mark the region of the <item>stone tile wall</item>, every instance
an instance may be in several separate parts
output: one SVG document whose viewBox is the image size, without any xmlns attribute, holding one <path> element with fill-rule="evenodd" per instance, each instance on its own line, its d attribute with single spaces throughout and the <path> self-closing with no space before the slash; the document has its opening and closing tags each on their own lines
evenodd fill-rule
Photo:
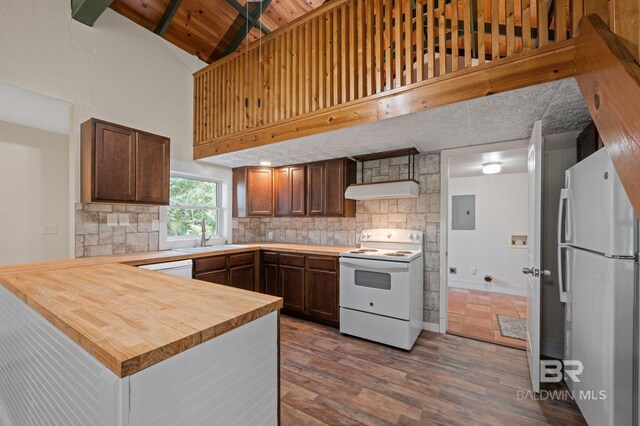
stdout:
<svg viewBox="0 0 640 426">
<path fill-rule="evenodd" d="M 233 243 L 264 242 L 262 241 L 308 244 L 358 246 L 360 234 L 363 229 L 382 228 L 396 228 L 422 230 L 425 235 L 425 269 L 424 278 L 425 310 L 424 321 L 434 324 L 439 324 L 440 245 L 440 153 L 427 153 L 416 157 L 416 177 L 420 184 L 420 196 L 416 199 L 374 200 L 357 202 L 356 218 L 233 218 Z M 364 163 L 363 170 L 358 169 L 358 180 L 362 176 L 365 182 L 377 182 L 407 178 L 408 158 L 402 157 L 389 159 L 371 161 Z M 271 231 L 273 239 L 268 238 Z"/>
<path fill-rule="evenodd" d="M 75 214 L 75 257 L 90 257 L 151 251 L 158 250 L 158 243 L 159 235 L 158 231 L 152 231 L 152 220 L 159 220 L 159 206 L 151 206 L 115 204 L 77 203 Z M 129 226 L 107 226 L 107 217 L 109 213 L 127 214 L 129 219 Z"/>
</svg>

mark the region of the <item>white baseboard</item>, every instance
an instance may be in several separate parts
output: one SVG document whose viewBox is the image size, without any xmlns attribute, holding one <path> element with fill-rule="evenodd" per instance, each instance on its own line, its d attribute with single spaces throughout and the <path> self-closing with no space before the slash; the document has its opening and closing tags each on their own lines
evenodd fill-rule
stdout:
<svg viewBox="0 0 640 426">
<path fill-rule="evenodd" d="M 448 281 L 448 286 L 451 288 L 460 288 L 464 289 L 481 291 L 498 293 L 511 295 L 522 296 L 526 296 L 526 288 L 521 288 L 505 287 L 501 286 L 491 283 L 479 283 L 464 281 L 460 281 L 452 280 L 450 277 Z"/>
<path fill-rule="evenodd" d="M 562 343 L 555 342 L 549 341 L 542 341 L 541 348 L 541 354 L 551 358 L 560 359 L 560 360 L 564 359 L 564 347 Z"/>
<path fill-rule="evenodd" d="M 440 332 L 440 328 L 439 324 L 431 323 L 427 322 L 423 322 L 423 329 L 429 331 L 436 332 Z"/>
</svg>

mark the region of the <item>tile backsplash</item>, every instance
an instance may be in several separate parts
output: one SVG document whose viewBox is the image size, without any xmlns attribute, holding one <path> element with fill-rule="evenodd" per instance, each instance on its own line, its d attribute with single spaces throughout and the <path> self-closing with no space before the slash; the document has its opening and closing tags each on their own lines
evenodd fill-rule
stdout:
<svg viewBox="0 0 640 426">
<path fill-rule="evenodd" d="M 158 244 L 159 235 L 158 231 L 153 231 L 153 221 L 159 219 L 159 206 L 153 206 L 116 204 L 80 203 L 76 203 L 75 210 L 75 257 L 90 257 L 152 251 L 158 250 Z M 107 221 L 107 215 L 114 213 L 120 215 L 127 215 L 129 224 L 125 226 L 108 226 Z"/>
<path fill-rule="evenodd" d="M 415 176 L 420 185 L 419 197 L 415 199 L 399 199 L 358 201 L 356 205 L 356 218 L 321 218 L 305 217 L 233 218 L 233 243 L 270 242 L 328 245 L 335 246 L 355 246 L 360 244 L 359 238 L 362 230 L 380 228 L 397 228 L 421 230 L 425 236 L 424 306 L 425 310 L 424 321 L 434 324 L 439 324 L 440 246 L 440 153 L 427 153 L 416 157 L 416 171 Z M 379 182 L 406 178 L 408 170 L 408 157 L 399 157 L 365 162 L 362 169 L 358 168 L 358 179 L 364 182 Z"/>
</svg>

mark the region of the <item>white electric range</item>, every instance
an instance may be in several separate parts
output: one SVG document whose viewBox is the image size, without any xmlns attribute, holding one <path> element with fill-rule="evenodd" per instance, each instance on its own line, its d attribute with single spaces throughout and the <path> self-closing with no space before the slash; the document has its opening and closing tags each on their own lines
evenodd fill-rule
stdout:
<svg viewBox="0 0 640 426">
<path fill-rule="evenodd" d="M 341 253 L 340 262 L 340 332 L 408 350 L 411 349 L 423 327 L 423 235 L 422 231 L 395 229 L 364 230 L 361 235 L 361 245 L 359 249 Z"/>
</svg>

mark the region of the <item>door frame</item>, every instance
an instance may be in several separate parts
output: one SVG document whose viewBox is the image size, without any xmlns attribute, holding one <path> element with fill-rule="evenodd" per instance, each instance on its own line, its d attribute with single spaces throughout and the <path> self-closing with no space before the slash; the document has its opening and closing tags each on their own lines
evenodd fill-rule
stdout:
<svg viewBox="0 0 640 426">
<path fill-rule="evenodd" d="M 447 255 L 448 251 L 448 234 L 449 198 L 448 191 L 449 177 L 448 179 L 449 165 L 449 158 L 464 155 L 506 150 L 520 148 L 527 148 L 530 138 L 476 145 L 472 145 L 464 147 L 445 150 L 442 150 L 440 154 L 440 168 L 441 182 L 440 193 L 441 197 L 440 202 L 440 270 L 439 333 L 446 333 L 448 326 L 448 259 Z"/>
</svg>

